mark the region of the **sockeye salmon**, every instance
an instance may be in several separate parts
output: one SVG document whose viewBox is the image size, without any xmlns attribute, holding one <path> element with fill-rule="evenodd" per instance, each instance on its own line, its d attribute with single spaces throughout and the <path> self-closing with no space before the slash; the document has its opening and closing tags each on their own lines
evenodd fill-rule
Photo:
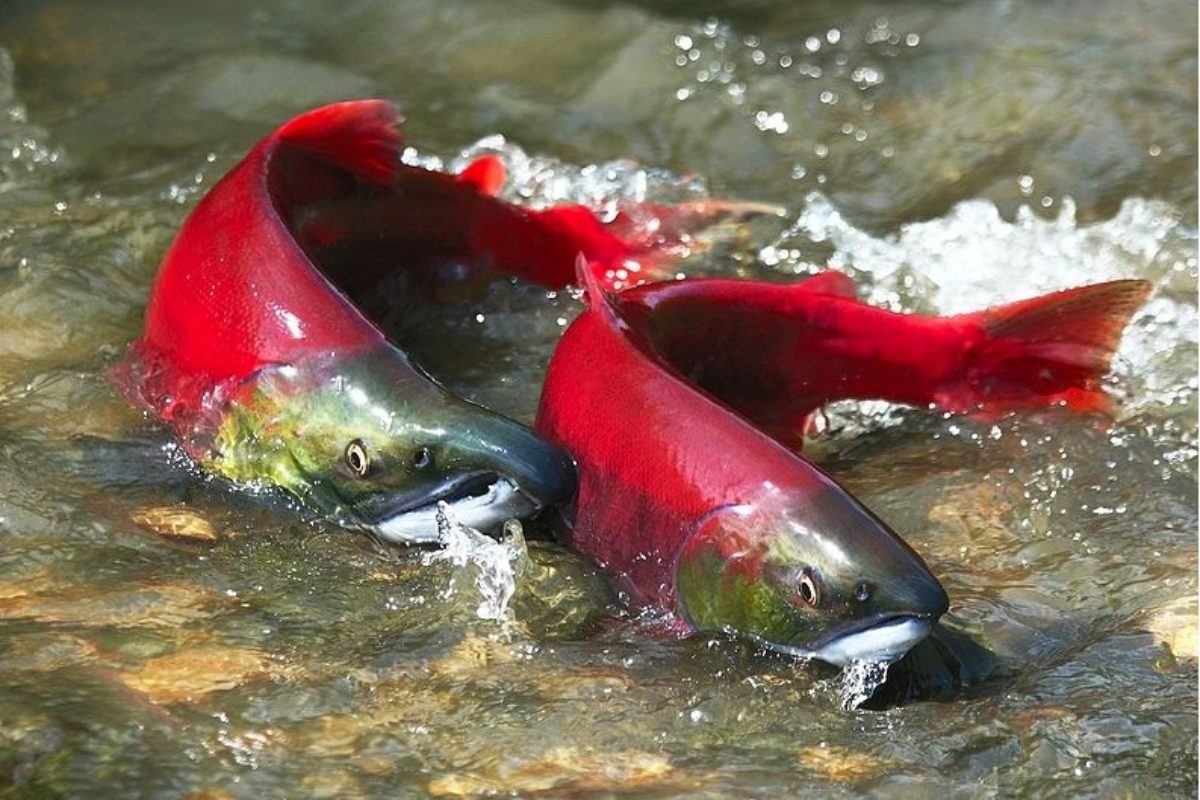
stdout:
<svg viewBox="0 0 1200 800">
<path fill-rule="evenodd" d="M 675 615 L 693 630 L 727 631 L 755 640 L 772 649 L 841 665 L 853 660 L 894 661 L 924 637 L 948 606 L 947 594 L 925 564 L 891 529 L 821 470 L 792 452 L 806 415 L 823 403 L 842 398 L 876 398 L 965 412 L 1063 403 L 1087 411 L 1106 406 L 1099 384 L 1126 321 L 1148 294 L 1145 281 L 1121 281 L 1062 292 L 974 314 L 940 319 L 896 314 L 857 302 L 848 279 L 832 272 L 792 285 L 726 280 L 689 280 L 644 285 L 613 295 L 600 286 L 581 262 L 579 279 L 588 282 L 586 310 L 569 326 L 551 360 L 534 430 L 571 452 L 578 466 L 579 486 L 575 502 L 561 514 L 565 540 L 605 568 L 635 605 Z"/>
<path fill-rule="evenodd" d="M 561 287 L 574 278 L 574 258 L 581 252 L 614 284 L 637 261 L 649 272 L 675 254 L 693 230 L 740 211 L 727 204 L 699 202 L 672 207 L 630 204 L 605 225 L 582 205 L 530 210 L 494 198 L 505 177 L 501 161 L 484 156 L 457 177 L 401 163 L 397 111 L 387 102 L 369 100 L 335 104 L 298 116 L 264 139 L 206 195 L 186 219 L 161 264 L 148 300 L 143 336 L 111 375 L 124 394 L 171 425 L 186 452 L 206 470 L 242 483 L 280 487 L 342 526 L 370 530 L 391 541 L 410 542 L 436 538 L 435 504 L 446 501 L 461 521 L 485 531 L 571 497 L 576 483 L 572 463 L 563 450 L 536 437 L 528 428 L 447 392 L 384 335 L 349 297 L 396 270 L 417 274 L 450 263 L 469 270 L 500 270 L 543 285 Z"/>
</svg>

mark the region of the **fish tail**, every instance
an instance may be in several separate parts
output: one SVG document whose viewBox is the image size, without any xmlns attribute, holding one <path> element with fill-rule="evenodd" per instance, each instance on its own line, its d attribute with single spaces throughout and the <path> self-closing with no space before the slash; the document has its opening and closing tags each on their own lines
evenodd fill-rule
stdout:
<svg viewBox="0 0 1200 800">
<path fill-rule="evenodd" d="M 396 178 L 401 166 L 399 151 L 403 143 L 403 137 L 396 127 L 403 119 L 394 105 L 384 100 L 369 99 L 336 103 L 303 114 L 283 125 L 275 135 L 290 146 L 337 165 L 366 180 L 387 186 Z"/>
<path fill-rule="evenodd" d="M 523 209 L 520 224 L 511 215 L 494 210 L 480 219 L 473 241 L 479 251 L 498 255 L 501 262 L 530 265 L 516 272 L 529 280 L 557 289 L 570 284 L 575 275 L 573 269 L 575 255 L 583 252 L 601 282 L 609 289 L 618 290 L 642 283 L 666 279 L 674 275 L 678 260 L 707 246 L 707 237 L 720 238 L 719 230 L 755 216 L 780 213 L 777 207 L 754 203 L 710 200 L 667 205 L 642 203 L 624 204 L 614 218 L 604 222 L 588 207 L 574 203 L 539 210 Z M 467 176 L 467 182 L 473 182 L 477 175 Z"/>
<path fill-rule="evenodd" d="M 1110 412 L 1111 404 L 1100 383 L 1107 372 L 1125 326 L 1151 293 L 1151 283 L 1141 280 L 1120 280 L 1066 290 L 958 317 L 982 333 L 981 341 L 969 354 L 958 382 L 939 395 L 938 406 L 963 412 L 1002 413 L 1009 410 L 1048 405 L 1062 405 L 1081 412 Z"/>
</svg>

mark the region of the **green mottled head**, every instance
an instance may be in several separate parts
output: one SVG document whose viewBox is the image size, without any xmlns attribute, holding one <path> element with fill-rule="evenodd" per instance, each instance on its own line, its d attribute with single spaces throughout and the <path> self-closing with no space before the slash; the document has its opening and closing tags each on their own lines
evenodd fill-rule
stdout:
<svg viewBox="0 0 1200 800">
<path fill-rule="evenodd" d="M 725 631 L 749 638 L 775 650 L 840 665 L 853 661 L 894 661 L 925 636 L 949 605 L 944 590 L 919 557 L 904 542 L 841 487 L 813 468 L 817 481 L 802 493 L 768 492 L 760 503 L 718 508 L 700 520 L 682 550 L 677 567 L 677 594 L 681 612 L 699 630 Z"/>
<path fill-rule="evenodd" d="M 506 519 L 530 516 L 544 506 L 568 500 L 575 490 L 575 469 L 568 455 L 517 423 L 447 392 L 389 345 L 350 357 L 316 359 L 262 370 L 235 391 L 225 409 L 205 467 L 233 480 L 281 487 L 343 526 L 374 531 L 387 540 L 409 543 L 437 539 L 436 504 L 446 502 L 460 522 L 485 531 L 497 529 Z"/>
</svg>

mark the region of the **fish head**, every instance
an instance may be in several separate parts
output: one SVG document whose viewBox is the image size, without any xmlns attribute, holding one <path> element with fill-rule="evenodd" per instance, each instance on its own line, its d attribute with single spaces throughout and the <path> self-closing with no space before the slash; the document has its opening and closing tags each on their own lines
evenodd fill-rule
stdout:
<svg viewBox="0 0 1200 800">
<path fill-rule="evenodd" d="M 565 501 L 576 491 L 575 465 L 564 450 L 541 439 L 523 425 L 449 393 L 391 346 L 380 346 L 358 355 L 307 359 L 297 365 L 273 366 L 260 371 L 235 392 L 227 406 L 206 466 L 237 481 L 279 486 L 344 527 L 370 530 L 389 542 L 410 543 L 437 540 L 437 506 L 445 502 L 459 522 L 487 532 L 498 530 L 507 519 L 529 517 L 544 507 Z"/>
<path fill-rule="evenodd" d="M 699 630 L 725 631 L 753 640 L 772 650 L 842 666 L 853 661 L 893 662 L 926 636 L 949 605 L 946 592 L 919 556 L 902 540 L 841 487 L 814 469 L 821 480 L 817 491 L 770 491 L 757 502 L 719 507 L 699 519 L 681 551 L 677 567 L 676 588 L 681 613 Z"/>
</svg>

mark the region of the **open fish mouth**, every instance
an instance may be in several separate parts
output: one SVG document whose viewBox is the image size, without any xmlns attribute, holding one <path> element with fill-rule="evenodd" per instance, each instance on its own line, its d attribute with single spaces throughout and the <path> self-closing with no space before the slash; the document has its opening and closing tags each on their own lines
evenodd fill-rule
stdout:
<svg viewBox="0 0 1200 800">
<path fill-rule="evenodd" d="M 935 621 L 932 617 L 909 614 L 883 614 L 861 620 L 850 626 L 832 631 L 804 647 L 764 641 L 760 643 L 770 650 L 802 658 L 817 659 L 841 668 L 854 661 L 895 662 L 931 633 Z"/>
<path fill-rule="evenodd" d="M 526 517 L 539 510 L 542 504 L 511 480 L 495 473 L 474 473 L 449 482 L 435 492 L 424 494 L 418 503 L 401 504 L 390 509 L 385 518 L 370 527 L 384 540 L 401 544 L 434 543 L 438 541 L 437 511 L 439 503 L 445 503 L 458 522 L 484 532 L 498 530 L 507 519 Z"/>
</svg>

